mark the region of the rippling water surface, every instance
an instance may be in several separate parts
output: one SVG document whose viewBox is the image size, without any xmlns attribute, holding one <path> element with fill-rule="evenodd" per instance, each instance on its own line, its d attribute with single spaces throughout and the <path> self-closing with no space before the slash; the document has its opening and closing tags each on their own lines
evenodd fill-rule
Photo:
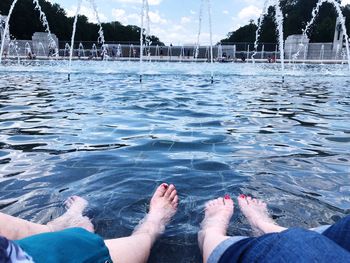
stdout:
<svg viewBox="0 0 350 263">
<path fill-rule="evenodd" d="M 115 238 L 130 234 L 137 223 L 147 211 L 147 204 L 156 186 L 164 181 L 177 185 L 181 201 L 177 215 L 153 250 L 150 262 L 201 262 L 196 240 L 196 234 L 203 216 L 203 205 L 208 200 L 228 193 L 234 196 L 244 193 L 266 200 L 275 219 L 284 226 L 313 227 L 334 222 L 350 212 L 350 79 L 344 73 L 332 75 L 332 70 L 319 67 L 304 68 L 298 71 L 291 68 L 283 85 L 278 70 L 238 66 L 227 68 L 221 65 L 215 70 L 236 73 L 218 75 L 213 85 L 209 84 L 207 75 L 198 70 L 177 72 L 167 71 L 165 75 L 155 71 L 156 65 L 147 74 L 143 85 L 138 84 L 137 71 L 114 74 L 115 64 L 109 64 L 92 73 L 86 68 L 79 73 L 77 64 L 71 83 L 66 81 L 66 75 L 59 71 L 59 66 L 50 71 L 49 67 L 32 66 L 20 71 L 13 67 L 4 68 L 0 73 L 0 207 L 2 212 L 43 223 L 63 213 L 62 201 L 71 195 L 80 195 L 88 199 L 91 205 L 88 214 L 93 217 L 97 232 L 105 238 Z M 250 229 L 237 208 L 228 232 L 233 235 L 250 234 Z"/>
</svg>

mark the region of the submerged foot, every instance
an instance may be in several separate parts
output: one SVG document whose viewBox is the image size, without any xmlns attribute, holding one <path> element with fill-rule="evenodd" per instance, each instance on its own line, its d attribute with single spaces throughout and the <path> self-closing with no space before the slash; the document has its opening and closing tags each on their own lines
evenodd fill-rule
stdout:
<svg viewBox="0 0 350 263">
<path fill-rule="evenodd" d="M 202 250 L 205 237 L 206 234 L 211 231 L 221 235 L 226 236 L 227 231 L 230 220 L 233 214 L 234 209 L 234 205 L 233 200 L 227 194 L 224 198 L 220 198 L 212 200 L 206 203 L 205 208 L 205 217 L 201 224 L 201 229 L 198 234 L 198 238 L 199 246 Z"/>
<path fill-rule="evenodd" d="M 134 234 L 140 234 L 145 233 L 150 234 L 153 240 L 159 235 L 163 233 L 165 229 L 165 226 L 169 223 L 171 219 L 175 214 L 177 210 L 179 199 L 174 185 L 169 186 L 163 182 L 156 190 L 150 202 L 150 208 L 149 212 L 136 229 L 135 228 Z"/>
<path fill-rule="evenodd" d="M 277 225 L 275 221 L 270 217 L 267 208 L 267 204 L 260 200 L 251 198 L 250 196 L 240 195 L 238 198 L 238 202 L 241 210 L 244 215 L 247 219 L 252 228 L 255 235 L 258 236 L 269 233 L 281 232 L 287 229 Z"/>
<path fill-rule="evenodd" d="M 63 230 L 69 228 L 78 227 L 83 228 L 90 232 L 94 232 L 94 228 L 92 222 L 88 217 L 84 216 L 83 217 L 83 213 L 88 204 L 86 200 L 78 196 L 73 196 L 68 198 L 65 203 L 67 211 L 61 216 L 55 219 L 47 224 L 51 232 Z"/>
</svg>

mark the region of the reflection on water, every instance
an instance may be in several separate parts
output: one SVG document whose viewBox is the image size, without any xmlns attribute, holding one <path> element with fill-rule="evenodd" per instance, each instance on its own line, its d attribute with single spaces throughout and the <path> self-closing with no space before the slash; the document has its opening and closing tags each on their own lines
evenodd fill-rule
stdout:
<svg viewBox="0 0 350 263">
<path fill-rule="evenodd" d="M 136 84 L 134 75 L 75 75 L 70 84 L 65 81 L 66 75 L 43 73 L 8 73 L 0 73 L 0 208 L 2 212 L 43 223 L 62 213 L 62 200 L 73 194 L 81 195 L 92 203 L 88 214 L 92 216 L 98 233 L 107 238 L 128 235 L 147 210 L 147 204 L 156 186 L 163 181 L 174 183 L 179 190 L 181 201 L 178 213 L 163 237 L 155 246 L 150 262 L 200 262 L 196 241 L 196 233 L 203 215 L 203 203 L 209 199 L 228 193 L 235 196 L 243 192 L 264 199 L 269 203 L 274 219 L 286 226 L 314 227 L 320 224 L 333 223 L 350 211 L 350 91 L 348 78 L 314 78 L 308 77 L 288 78 L 284 86 L 278 77 L 226 76 L 210 86 L 205 76 L 179 76 L 171 75 L 147 76 L 144 85 Z M 229 230 L 230 234 L 249 234 L 249 227 L 237 208 Z"/>
</svg>

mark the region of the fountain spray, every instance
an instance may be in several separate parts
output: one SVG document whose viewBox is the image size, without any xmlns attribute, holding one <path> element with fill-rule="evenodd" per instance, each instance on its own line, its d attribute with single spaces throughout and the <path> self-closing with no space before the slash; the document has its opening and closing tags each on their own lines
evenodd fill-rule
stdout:
<svg viewBox="0 0 350 263">
<path fill-rule="evenodd" d="M 89 1 L 91 5 L 97 21 L 98 27 L 99 25 L 98 38 L 98 43 L 101 44 L 103 57 L 107 54 L 107 49 L 106 47 L 104 34 L 100 18 L 98 12 L 98 10 L 96 4 L 94 0 L 89 0 Z"/>
<path fill-rule="evenodd" d="M 69 66 L 68 81 L 70 81 L 71 69 L 72 61 L 74 46 L 74 42 L 76 31 L 76 27 L 77 21 L 81 6 L 82 0 L 78 0 L 78 4 L 77 8 L 73 25 L 73 29 L 71 41 L 70 51 Z"/>
<path fill-rule="evenodd" d="M 350 69 L 350 54 L 349 41 L 349 37 L 347 33 L 344 15 L 343 15 L 340 4 L 335 0 L 319 0 L 316 6 L 313 10 L 312 13 L 312 17 L 310 21 L 307 24 L 305 28 L 302 33 L 301 43 L 296 54 L 293 55 L 294 59 L 297 59 L 300 54 L 302 47 L 302 43 L 305 38 L 307 38 L 308 33 L 311 27 L 315 21 L 321 7 L 324 3 L 328 3 L 332 4 L 335 8 L 343 30 L 345 38 L 346 49 L 348 61 L 349 71 Z"/>
<path fill-rule="evenodd" d="M 276 14 L 275 17 L 275 21 L 277 28 L 280 57 L 282 72 L 282 82 L 284 82 L 285 61 L 284 50 L 284 36 L 283 29 L 284 19 L 279 0 L 265 0 L 263 11 L 259 21 L 258 28 L 256 32 L 256 40 L 254 45 L 255 51 L 252 57 L 254 64 L 254 57 L 255 57 L 258 44 L 258 40 L 260 36 L 260 33 L 263 19 L 268 12 L 268 8 L 272 5 L 275 9 Z"/>
<path fill-rule="evenodd" d="M 2 57 L 4 49 L 5 42 L 6 38 L 6 34 L 9 30 L 9 23 L 11 15 L 16 4 L 18 0 L 14 0 L 10 8 L 9 13 L 7 17 L 7 18 L 4 31 L 4 37 L 2 39 L 0 53 L 0 65 L 2 61 Z"/>
<path fill-rule="evenodd" d="M 141 17 L 140 35 L 140 80 L 139 78 L 140 83 L 142 83 L 143 71 L 143 38 L 144 20 L 144 13 L 145 5 L 147 0 L 142 0 Z"/>
<path fill-rule="evenodd" d="M 207 0 L 208 9 L 209 21 L 210 40 L 210 44 L 211 58 L 211 84 L 215 83 L 214 82 L 213 64 L 213 45 L 212 28 L 212 18 L 211 5 L 210 0 Z"/>
</svg>

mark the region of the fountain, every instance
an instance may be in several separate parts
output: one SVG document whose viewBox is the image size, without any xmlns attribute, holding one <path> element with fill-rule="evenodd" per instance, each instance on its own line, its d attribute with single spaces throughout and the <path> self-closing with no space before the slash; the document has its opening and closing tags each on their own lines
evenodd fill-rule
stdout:
<svg viewBox="0 0 350 263">
<path fill-rule="evenodd" d="M 66 56 L 69 57 L 70 47 L 71 46 L 67 43 L 65 43 L 64 56 L 65 58 Z"/>
<path fill-rule="evenodd" d="M 207 4 L 209 21 L 209 25 L 210 45 L 210 62 L 212 66 L 214 61 L 213 56 L 213 52 L 212 25 L 212 17 L 211 4 L 210 0 L 201 0 L 200 10 L 199 15 L 199 28 L 197 37 L 197 41 L 196 46 L 194 52 L 194 58 L 197 59 L 199 54 L 199 41 L 201 33 L 202 22 L 203 14 L 204 2 L 208 3 Z M 213 65 L 212 67 L 211 65 L 211 83 L 215 82 L 214 81 Z"/>
<path fill-rule="evenodd" d="M 267 14 L 268 12 L 269 7 L 271 6 L 275 8 L 275 22 L 277 26 L 278 36 L 279 49 L 280 53 L 280 57 L 282 72 L 282 80 L 284 83 L 284 73 L 285 69 L 284 60 L 284 36 L 283 29 L 284 19 L 279 0 L 265 0 L 263 10 L 259 20 L 258 27 L 256 33 L 256 40 L 254 46 L 255 51 L 254 51 L 252 58 L 254 64 L 254 57 L 256 54 L 258 45 L 258 41 L 260 37 L 260 33 L 262 25 L 263 20 Z"/>
<path fill-rule="evenodd" d="M 264 59 L 264 57 L 265 45 L 262 45 L 261 58 L 262 59 Z"/>
<path fill-rule="evenodd" d="M 312 13 L 312 17 L 310 21 L 307 24 L 305 28 L 302 33 L 301 43 L 308 35 L 308 33 L 311 27 L 314 23 L 319 12 L 321 6 L 325 3 L 329 3 L 333 5 L 336 10 L 341 26 L 342 29 L 344 33 L 345 42 L 345 46 L 347 58 L 348 65 L 350 71 L 350 56 L 349 39 L 346 28 L 345 19 L 342 13 L 340 4 L 335 0 L 319 0 L 316 6 L 313 10 Z M 300 47 L 294 56 L 297 59 L 300 53 L 301 49 Z"/>
<path fill-rule="evenodd" d="M 181 48 L 180 53 L 179 59 L 180 57 L 180 62 L 182 62 L 182 61 L 185 56 L 184 46 L 182 44 Z"/>
<path fill-rule="evenodd" d="M 168 49 L 168 54 L 167 52 L 168 60 L 169 61 L 171 61 L 172 55 L 172 46 L 169 46 Z"/>
<path fill-rule="evenodd" d="M 44 46 L 42 42 L 40 42 L 38 43 L 37 52 L 37 56 L 40 56 L 40 48 L 43 54 L 42 56 L 45 56 L 46 55 L 46 51 Z"/>
<path fill-rule="evenodd" d="M 96 44 L 93 44 L 91 51 L 92 58 L 97 58 L 98 56 L 98 52 Z"/>
<path fill-rule="evenodd" d="M 55 41 L 53 39 L 48 22 L 45 14 L 42 10 L 38 0 L 32 0 L 35 5 L 35 9 L 39 11 L 40 15 L 40 21 L 41 21 L 44 28 L 45 28 L 45 32 L 47 32 L 49 41 L 49 46 L 56 50 L 54 56 L 58 56 L 58 48 Z M 8 13 L 6 22 L 4 32 L 8 32 L 9 30 L 9 22 L 15 6 L 18 1 L 19 0 L 14 0 L 11 5 Z M 2 57 L 4 49 L 6 37 L 3 37 L 2 42 L 1 40 L 0 57 L 0 65 L 2 61 Z"/>
<path fill-rule="evenodd" d="M 30 45 L 29 42 L 26 42 L 25 45 L 25 54 L 23 55 L 28 56 L 30 54 L 32 54 L 32 50 Z"/>
<path fill-rule="evenodd" d="M 78 57 L 80 58 L 81 57 L 85 57 L 85 52 L 84 47 L 82 43 L 79 44 L 78 53 Z"/>
<path fill-rule="evenodd" d="M 222 46 L 220 43 L 217 48 L 218 49 L 217 54 L 217 59 L 222 59 L 223 57 L 223 51 Z"/>
<path fill-rule="evenodd" d="M 142 82 L 143 68 L 144 45 L 144 36 L 145 40 L 146 47 L 149 47 L 151 43 L 149 39 L 150 33 L 150 24 L 149 9 L 149 5 L 148 0 L 142 0 L 141 17 L 140 36 L 140 83 Z M 146 22 L 146 28 L 145 36 L 144 35 L 144 28 L 145 30 L 144 23 Z M 145 20 L 145 15 L 146 17 L 146 21 Z"/>
<path fill-rule="evenodd" d="M 76 31 L 76 27 L 77 21 L 81 6 L 82 0 L 78 0 L 78 3 L 76 12 L 73 24 L 73 30 L 71 40 L 70 50 L 69 63 L 69 67 L 68 80 L 70 81 L 71 68 L 72 62 L 73 53 L 74 47 L 74 42 Z"/>
<path fill-rule="evenodd" d="M 324 44 L 322 44 L 320 54 L 320 58 L 321 64 L 323 64 L 324 56 L 324 51 L 325 47 Z"/>
<path fill-rule="evenodd" d="M 89 0 L 89 1 L 91 5 L 96 18 L 97 23 L 99 27 L 98 36 L 98 43 L 101 44 L 102 51 L 101 54 L 103 58 L 107 58 L 109 56 L 105 56 L 107 55 L 107 49 L 108 47 L 106 46 L 105 41 L 104 34 L 102 26 L 98 12 L 98 10 L 94 0 Z"/>
<path fill-rule="evenodd" d="M 339 57 L 340 48 L 340 44 L 337 44 L 335 55 L 335 58 L 333 59 L 337 60 Z"/>
<path fill-rule="evenodd" d="M 236 58 L 237 48 L 235 44 L 233 47 L 233 62 L 234 62 Z"/>
<path fill-rule="evenodd" d="M 120 44 L 119 43 L 117 47 L 117 51 L 116 55 L 118 58 L 122 57 L 122 48 Z"/>
</svg>

